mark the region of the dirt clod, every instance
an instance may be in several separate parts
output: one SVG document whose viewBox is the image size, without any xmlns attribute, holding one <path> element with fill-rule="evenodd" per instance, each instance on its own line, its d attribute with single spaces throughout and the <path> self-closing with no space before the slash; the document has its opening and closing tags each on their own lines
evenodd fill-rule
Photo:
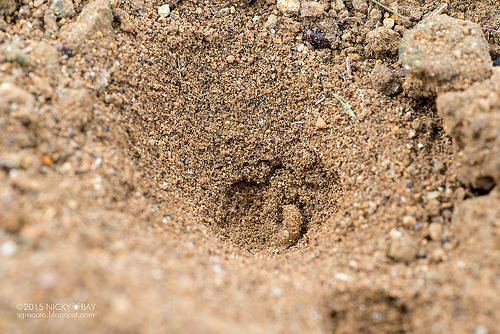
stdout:
<svg viewBox="0 0 500 334">
<path fill-rule="evenodd" d="M 471 187 L 488 191 L 492 189 L 495 185 L 500 183 L 500 157 L 498 153 L 500 149 L 500 100 L 500 70 L 495 70 L 491 79 L 475 84 L 463 92 L 453 92 L 440 95 L 437 100 L 437 108 L 439 113 L 444 120 L 444 125 L 447 132 L 455 140 L 458 158 L 460 180 Z"/>
<path fill-rule="evenodd" d="M 367 34 L 367 42 L 369 49 L 379 56 L 388 55 L 393 55 L 397 54 L 400 43 L 401 37 L 398 33 L 384 26 L 375 29 L 371 31 Z"/>
<path fill-rule="evenodd" d="M 75 22 L 67 24 L 61 28 L 60 36 L 65 42 L 65 44 L 76 50 L 81 47 L 89 40 L 96 41 L 103 45 L 110 42 L 109 41 L 112 35 L 114 35 L 112 27 L 113 17 L 109 0 L 94 0 L 85 6 Z"/>
<path fill-rule="evenodd" d="M 375 89 L 383 94 L 390 96 L 396 95 L 402 91 L 401 81 L 397 75 L 390 68 L 385 65 L 381 64 L 376 64 L 371 74 L 371 80 L 372 84 Z"/>
<path fill-rule="evenodd" d="M 409 235 L 405 232 L 402 232 L 397 230 L 393 230 L 390 234 L 391 239 L 390 244 L 387 255 L 396 261 L 400 262 L 409 263 L 415 259 L 418 253 L 418 245 L 416 241 Z"/>
<path fill-rule="evenodd" d="M 468 21 L 456 19 L 445 15 L 437 15 L 405 33 L 399 51 L 400 59 L 409 73 L 405 86 L 407 91 L 414 95 L 428 96 L 440 92 L 463 89 L 475 82 L 487 79 L 492 74 L 492 62 L 489 53 L 488 44 L 481 29 L 478 25 Z"/>
</svg>

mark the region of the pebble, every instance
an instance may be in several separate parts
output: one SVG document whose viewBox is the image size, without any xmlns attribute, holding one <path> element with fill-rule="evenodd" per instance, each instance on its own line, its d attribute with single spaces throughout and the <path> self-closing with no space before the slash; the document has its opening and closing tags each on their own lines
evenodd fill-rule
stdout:
<svg viewBox="0 0 500 334">
<path fill-rule="evenodd" d="M 413 228 L 417 223 L 417 221 L 415 217 L 409 215 L 405 215 L 402 220 L 403 226 L 409 228 Z"/>
<path fill-rule="evenodd" d="M 298 0 L 277 0 L 277 6 L 278 10 L 285 14 L 294 14 L 299 12 L 300 8 L 300 1 Z"/>
<path fill-rule="evenodd" d="M 274 29 L 277 23 L 277 16 L 273 14 L 272 14 L 268 16 L 268 18 L 264 24 L 264 28 L 269 29 Z"/>
<path fill-rule="evenodd" d="M 431 261 L 437 263 L 446 260 L 446 255 L 443 249 L 439 248 L 435 250 L 434 250 L 431 255 L 430 258 Z"/>
<path fill-rule="evenodd" d="M 387 66 L 383 64 L 376 64 L 371 73 L 371 81 L 374 89 L 383 94 L 388 96 L 392 96 L 396 95 L 402 91 L 402 86 L 401 82 L 395 73 Z"/>
<path fill-rule="evenodd" d="M 418 245 L 414 239 L 405 232 L 398 231 L 393 229 L 390 233 L 391 241 L 387 255 L 395 261 L 400 262 L 408 263 L 414 260 L 418 253 Z"/>
<path fill-rule="evenodd" d="M 303 39 L 312 45 L 314 49 L 320 49 L 331 48 L 331 44 L 326 35 L 321 32 L 308 29 L 304 32 L 304 36 Z"/>
<path fill-rule="evenodd" d="M 301 235 L 301 230 L 303 223 L 303 218 L 301 213 L 297 206 L 293 205 L 286 205 L 282 207 L 283 223 L 283 243 L 286 245 L 292 245 L 297 242 Z"/>
<path fill-rule="evenodd" d="M 345 282 L 349 282 L 353 281 L 353 280 L 352 276 L 349 275 L 341 272 L 334 274 L 335 279 Z"/>
<path fill-rule="evenodd" d="M 322 130 L 327 128 L 327 124 L 325 120 L 320 116 L 318 116 L 315 126 L 316 130 Z"/>
<path fill-rule="evenodd" d="M 53 0 L 50 7 L 56 16 L 56 17 L 61 18 L 71 17 L 76 14 L 75 13 L 75 9 L 72 0 Z"/>
<path fill-rule="evenodd" d="M 436 199 L 432 199 L 434 200 L 429 201 L 426 206 L 427 211 L 430 216 L 439 216 L 440 214 L 440 202 Z"/>
<path fill-rule="evenodd" d="M 430 191 L 432 192 L 428 192 L 426 196 L 427 200 L 431 201 L 432 200 L 437 199 L 441 196 L 441 192 L 437 191 Z"/>
<path fill-rule="evenodd" d="M 169 16 L 171 12 L 169 4 L 164 4 L 158 8 L 158 15 L 163 18 L 165 18 Z"/>
<path fill-rule="evenodd" d="M 385 18 L 383 21 L 384 28 L 385 27 L 389 29 L 392 29 L 393 28 L 395 24 L 395 20 L 392 18 Z"/>
<path fill-rule="evenodd" d="M 15 254 L 18 248 L 16 243 L 12 241 L 7 241 L 3 243 L 0 250 L 2 255 L 6 257 L 9 257 Z"/>
<path fill-rule="evenodd" d="M 317 17 L 323 15 L 325 11 L 326 7 L 326 5 L 322 3 L 314 1 L 310 1 L 312 2 L 306 2 L 302 4 L 301 12 L 300 16 L 303 17 Z"/>
<path fill-rule="evenodd" d="M 437 241 L 441 240 L 442 230 L 442 225 L 439 223 L 433 223 L 429 225 L 429 236 L 430 236 L 432 240 Z"/>
<path fill-rule="evenodd" d="M 487 328 L 484 326 L 480 325 L 476 327 L 474 331 L 474 334 L 488 334 L 489 332 Z"/>
</svg>

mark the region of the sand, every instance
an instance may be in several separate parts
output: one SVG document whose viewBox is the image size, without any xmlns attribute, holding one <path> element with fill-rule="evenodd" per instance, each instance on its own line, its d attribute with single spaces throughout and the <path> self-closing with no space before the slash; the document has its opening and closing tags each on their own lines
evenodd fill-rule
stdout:
<svg viewBox="0 0 500 334">
<path fill-rule="evenodd" d="M 490 79 L 481 77 L 440 98 L 436 108 L 436 89 L 424 97 L 409 92 L 408 73 L 398 56 L 399 39 L 441 4 L 436 1 L 399 1 L 387 5 L 411 20 L 404 20 L 369 1 L 323 1 L 281 11 L 275 1 L 69 1 L 39 1 L 0 1 L 0 111 L 0 332 L 5 333 L 229 333 L 497 333 L 500 301 L 496 294 L 500 276 L 499 259 L 498 122 L 498 70 Z M 492 64 L 500 55 L 497 4 L 493 1 L 451 1 L 442 14 L 476 23 L 483 31 Z M 78 305 L 76 313 L 64 310 L 49 314 L 47 304 Z M 170 14 L 160 18 L 157 8 L 168 3 Z M 461 100 L 459 113 L 451 103 Z M 449 71 L 465 68 L 458 62 Z"/>
</svg>

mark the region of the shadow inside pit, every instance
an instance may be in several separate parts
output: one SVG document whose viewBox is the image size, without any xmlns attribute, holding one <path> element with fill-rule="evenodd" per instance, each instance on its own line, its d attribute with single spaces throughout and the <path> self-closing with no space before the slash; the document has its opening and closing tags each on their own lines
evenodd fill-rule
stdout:
<svg viewBox="0 0 500 334">
<path fill-rule="evenodd" d="M 411 333 L 411 316 L 407 304 L 402 300 L 396 297 L 392 296 L 380 289 L 361 288 L 336 293 L 328 302 L 328 307 L 330 310 L 330 327 L 333 333 L 339 334 L 348 333 Z"/>
</svg>

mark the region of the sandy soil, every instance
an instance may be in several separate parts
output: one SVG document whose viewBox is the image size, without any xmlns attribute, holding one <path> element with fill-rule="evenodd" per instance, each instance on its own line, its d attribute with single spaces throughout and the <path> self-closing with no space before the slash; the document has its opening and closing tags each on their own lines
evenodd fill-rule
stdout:
<svg viewBox="0 0 500 334">
<path fill-rule="evenodd" d="M 500 278 L 500 69 L 493 66 L 500 55 L 500 15 L 496 1 L 418 1 L 385 1 L 388 10 L 369 0 L 307 2 L 295 0 L 170 1 L 128 0 L 0 0 L 0 333 L 483 333 L 500 333 L 500 299 L 497 295 Z M 46 308 L 52 304 L 64 308 L 51 312 Z"/>
</svg>

